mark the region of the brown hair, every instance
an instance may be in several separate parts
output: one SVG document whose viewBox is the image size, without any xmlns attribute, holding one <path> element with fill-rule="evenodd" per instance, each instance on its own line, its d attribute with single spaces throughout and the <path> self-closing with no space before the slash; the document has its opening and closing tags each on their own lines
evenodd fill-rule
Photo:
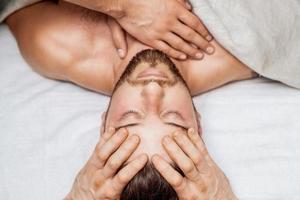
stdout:
<svg viewBox="0 0 300 200">
<path fill-rule="evenodd" d="M 172 187 L 160 174 L 156 169 L 154 165 L 149 161 L 148 161 L 144 168 L 139 171 L 134 177 L 127 185 L 121 194 L 120 200 L 178 200 L 178 196 Z M 176 166 L 174 168 L 182 175 L 183 175 L 182 171 Z"/>
</svg>

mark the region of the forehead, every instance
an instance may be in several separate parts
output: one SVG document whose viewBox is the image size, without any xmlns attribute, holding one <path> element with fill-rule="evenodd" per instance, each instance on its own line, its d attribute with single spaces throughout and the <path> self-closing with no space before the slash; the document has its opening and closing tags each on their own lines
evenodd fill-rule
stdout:
<svg viewBox="0 0 300 200">
<path fill-rule="evenodd" d="M 181 129 L 163 124 L 161 123 L 157 123 L 154 125 L 140 125 L 132 127 L 128 127 L 127 129 L 129 133 L 129 135 L 133 135 L 135 134 L 139 136 L 140 138 L 140 144 L 128 160 L 128 162 L 129 162 L 141 154 L 146 153 L 149 157 L 149 159 L 152 155 L 157 154 L 161 156 L 167 161 L 170 163 L 174 163 L 169 157 L 167 153 L 162 144 L 163 137 L 170 136 L 172 137 L 172 134 L 176 131 L 182 131 Z"/>
</svg>

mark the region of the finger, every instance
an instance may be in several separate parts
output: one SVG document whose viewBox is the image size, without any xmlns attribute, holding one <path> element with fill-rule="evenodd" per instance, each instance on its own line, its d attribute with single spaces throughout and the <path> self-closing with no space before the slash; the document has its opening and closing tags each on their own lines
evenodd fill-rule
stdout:
<svg viewBox="0 0 300 200">
<path fill-rule="evenodd" d="M 135 159 L 129 163 L 123 168 L 119 171 L 113 179 L 113 183 L 112 181 L 113 186 L 116 191 L 123 191 L 123 190 L 125 187 L 136 174 L 144 167 L 148 160 L 148 156 L 146 154 L 142 154 Z"/>
<path fill-rule="evenodd" d="M 154 48 L 155 48 L 163 52 L 169 56 L 174 58 L 176 59 L 185 60 L 187 58 L 186 54 L 180 52 L 176 50 L 171 47 L 166 43 L 162 41 L 157 41 L 156 43 L 155 41 Z"/>
<path fill-rule="evenodd" d="M 184 152 L 193 162 L 197 168 L 198 170 L 207 169 L 207 165 L 206 161 L 200 151 L 200 150 L 197 149 L 190 139 L 189 139 L 187 135 L 181 132 L 176 132 L 173 134 L 175 141 Z"/>
<path fill-rule="evenodd" d="M 112 154 L 114 152 L 115 152 L 128 136 L 128 133 L 126 129 L 121 129 L 115 134 L 105 143 L 101 146 L 99 145 L 100 146 L 97 145 L 96 149 L 92 157 L 92 163 L 97 166 L 98 170 L 99 169 L 103 168 L 107 160 Z"/>
<path fill-rule="evenodd" d="M 191 129 L 188 130 L 188 136 L 191 140 L 198 150 L 200 150 L 200 151 L 205 158 L 210 158 L 208 152 L 204 143 L 200 136 L 195 130 L 191 128 Z"/>
<path fill-rule="evenodd" d="M 101 132 L 102 133 L 100 137 L 100 141 L 98 145 L 99 145 L 99 149 L 102 145 L 103 147 L 103 144 L 107 142 L 115 132 L 115 128 L 113 127 L 109 127 L 107 131 L 104 132 L 105 127 L 103 126 L 100 128 L 102 129 Z"/>
<path fill-rule="evenodd" d="M 179 23 L 174 27 L 174 30 L 172 31 L 187 41 L 195 45 L 202 50 L 208 54 L 212 54 L 214 52 L 214 48 L 208 41 L 203 38 L 204 37 L 197 32 L 196 32 L 191 28 L 183 24 Z"/>
<path fill-rule="evenodd" d="M 166 180 L 174 189 L 177 193 L 179 189 L 179 188 L 183 188 L 186 183 L 185 180 L 178 171 L 177 171 L 166 161 L 163 158 L 156 154 L 157 155 L 152 156 L 152 162 L 157 170 Z"/>
<path fill-rule="evenodd" d="M 168 44 L 172 46 L 174 48 L 181 51 L 190 56 L 194 58 L 201 59 L 204 57 L 203 53 L 201 53 L 201 51 L 193 47 L 185 41 L 176 35 L 172 33 L 169 33 L 165 39 Z"/>
<path fill-rule="evenodd" d="M 183 6 L 190 11 L 192 10 L 192 6 L 190 2 L 187 0 L 178 0 L 179 3 Z"/>
<path fill-rule="evenodd" d="M 195 180 L 199 178 L 199 173 L 191 159 L 187 157 L 177 144 L 176 144 L 174 140 L 172 140 L 169 136 L 165 136 L 163 140 L 163 145 L 170 158 L 176 163 L 183 172 L 187 178 L 191 180 Z"/>
<path fill-rule="evenodd" d="M 111 155 L 111 156 L 106 163 L 103 169 L 103 175 L 106 177 L 110 177 L 114 176 L 117 171 L 122 165 L 130 156 L 134 151 L 137 147 L 140 141 L 139 137 L 136 135 L 132 135 L 125 141 L 115 153 Z"/>
<path fill-rule="evenodd" d="M 185 24 L 193 29 L 204 37 L 207 41 L 211 41 L 212 40 L 212 36 L 211 35 L 201 21 L 198 17 L 191 12 L 182 12 L 181 16 L 180 14 L 179 16 L 179 20 Z"/>
<path fill-rule="evenodd" d="M 113 41 L 114 44 L 118 54 L 121 58 L 124 58 L 126 56 L 127 52 L 127 44 L 124 30 L 122 28 L 116 20 L 110 18 L 109 20 L 108 18 L 108 22 L 110 29 Z"/>
</svg>

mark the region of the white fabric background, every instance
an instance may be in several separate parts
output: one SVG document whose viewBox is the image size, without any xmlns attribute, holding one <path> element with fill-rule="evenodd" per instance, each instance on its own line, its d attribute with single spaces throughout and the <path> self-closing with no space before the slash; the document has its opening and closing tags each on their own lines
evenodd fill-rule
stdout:
<svg viewBox="0 0 300 200">
<path fill-rule="evenodd" d="M 33 72 L 21 57 L 14 40 L 6 26 L 0 25 L 0 200 L 51 200 L 62 199 L 69 190 L 77 173 L 88 158 L 97 142 L 100 123 L 100 115 L 105 109 L 108 102 L 108 98 L 67 83 L 46 79 Z M 233 189 L 240 199 L 247 200 L 296 200 L 300 199 L 300 105 L 300 91 L 288 87 L 281 84 L 264 79 L 256 79 L 232 84 L 202 95 L 195 98 L 195 103 L 201 114 L 205 142 L 211 155 L 223 170 L 231 181 Z"/>
<path fill-rule="evenodd" d="M 191 0 L 194 6 L 194 11 L 201 19 L 219 42 L 234 55 L 250 67 L 255 71 L 264 76 L 272 79 L 277 80 L 294 87 L 300 89 L 300 10 L 300 0 Z"/>
</svg>

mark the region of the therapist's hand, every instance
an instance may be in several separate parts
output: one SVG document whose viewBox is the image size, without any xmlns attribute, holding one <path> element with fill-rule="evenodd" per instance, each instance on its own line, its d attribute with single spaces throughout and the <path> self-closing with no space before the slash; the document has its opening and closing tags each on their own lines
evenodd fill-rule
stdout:
<svg viewBox="0 0 300 200">
<path fill-rule="evenodd" d="M 186 4 L 186 0 L 121 0 L 104 0 L 98 1 L 92 0 L 88 1 L 78 0 L 66 0 L 66 1 L 104 13 L 114 18 L 123 29 L 138 40 L 156 49 L 160 50 L 174 58 L 186 60 L 187 56 L 198 59 L 202 59 L 204 55 L 203 52 L 211 55 L 214 51 L 213 46 L 210 46 L 209 42 L 212 38 L 208 31 L 197 16 L 191 12 L 189 4 Z"/>
<path fill-rule="evenodd" d="M 213 161 L 209 155 L 203 142 L 198 133 L 197 133 L 191 129 L 187 133 L 181 132 L 176 132 L 172 138 L 168 136 L 164 138 L 163 145 L 169 156 L 183 172 L 184 176 L 180 175 L 172 166 L 161 157 L 155 154 L 152 158 L 154 165 L 161 174 L 170 184 L 176 192 L 180 200 L 198 200 L 202 199 L 217 200 L 235 200 L 237 199 L 233 193 L 227 179 L 223 173 Z"/>
<path fill-rule="evenodd" d="M 184 0 L 150 0 L 124 0 L 124 15 L 115 18 L 122 27 L 130 34 L 140 41 L 154 48 L 162 51 L 174 58 L 181 59 L 186 59 L 186 55 L 199 59 L 203 58 L 203 51 L 209 54 L 213 53 L 213 48 L 208 41 L 211 37 L 207 30 L 198 17 L 190 11 L 187 8 Z M 193 44 L 200 49 L 198 49 L 189 44 Z"/>
<path fill-rule="evenodd" d="M 116 134 L 114 129 L 110 128 L 107 132 L 103 134 L 92 155 L 83 169 L 78 173 L 71 191 L 65 199 L 66 200 L 108 200 L 112 200 L 119 199 L 122 191 L 129 181 L 143 168 L 147 161 L 148 157 L 144 153 L 129 163 L 119 171 L 118 170 L 134 151 L 137 147 L 140 141 L 137 135 L 128 136 L 128 132 L 124 129 L 119 130 Z"/>
</svg>

